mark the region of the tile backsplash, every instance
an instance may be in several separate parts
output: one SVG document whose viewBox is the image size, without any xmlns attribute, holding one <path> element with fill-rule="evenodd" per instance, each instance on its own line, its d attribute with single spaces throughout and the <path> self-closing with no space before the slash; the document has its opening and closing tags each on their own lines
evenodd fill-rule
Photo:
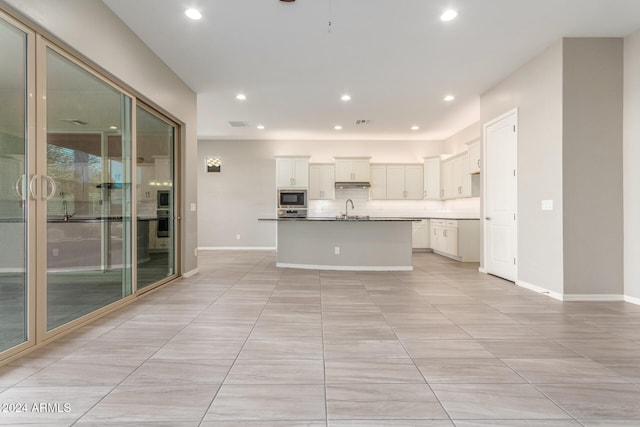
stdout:
<svg viewBox="0 0 640 427">
<path fill-rule="evenodd" d="M 480 204 L 479 197 L 441 201 L 425 200 L 369 200 L 369 191 L 360 189 L 336 190 L 335 200 L 309 200 L 308 217 L 330 217 L 344 213 L 346 200 L 351 199 L 355 205 L 353 210 L 349 205 L 349 214 L 376 217 L 436 217 L 479 218 L 480 212 Z"/>
</svg>

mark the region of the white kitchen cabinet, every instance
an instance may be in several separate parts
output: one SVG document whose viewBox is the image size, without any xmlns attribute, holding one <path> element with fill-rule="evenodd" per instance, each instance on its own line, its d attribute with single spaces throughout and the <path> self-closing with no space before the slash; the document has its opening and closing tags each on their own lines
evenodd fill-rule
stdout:
<svg viewBox="0 0 640 427">
<path fill-rule="evenodd" d="M 479 262 L 480 245 L 479 220 L 456 220 L 432 219 L 430 222 L 430 230 L 431 248 L 437 253 L 459 261 L 468 262 Z"/>
<path fill-rule="evenodd" d="M 468 152 L 466 152 L 450 157 L 442 162 L 442 198 L 447 199 L 464 198 L 474 196 L 471 174 L 469 172 L 469 159 Z"/>
<path fill-rule="evenodd" d="M 387 199 L 398 200 L 418 200 L 424 198 L 423 177 L 423 165 L 387 165 Z"/>
<path fill-rule="evenodd" d="M 416 250 L 424 250 L 430 248 L 430 238 L 429 219 L 418 221 L 414 221 L 412 224 L 412 248 Z"/>
<path fill-rule="evenodd" d="M 156 179 L 156 169 L 154 164 L 138 164 L 136 167 L 137 200 L 140 202 L 146 201 L 151 202 L 156 200 L 156 194 L 157 188 L 154 184 Z"/>
<path fill-rule="evenodd" d="M 383 200 L 387 198 L 387 166 L 383 164 L 376 164 L 370 166 L 370 200 Z"/>
<path fill-rule="evenodd" d="M 480 173 L 480 142 L 479 140 L 470 144 L 468 149 L 469 163 L 469 174 L 476 174 Z"/>
<path fill-rule="evenodd" d="M 441 161 L 440 157 L 429 157 L 424 159 L 424 198 L 428 200 L 441 200 Z"/>
<path fill-rule="evenodd" d="M 155 186 L 168 187 L 172 185 L 171 163 L 169 156 L 164 156 L 156 155 L 158 156 L 153 156 L 155 168 Z"/>
<path fill-rule="evenodd" d="M 309 164 L 309 200 L 335 200 L 335 166 L 332 164 Z"/>
<path fill-rule="evenodd" d="M 307 188 L 309 183 L 309 157 L 276 157 L 276 182 L 277 188 Z"/>
<path fill-rule="evenodd" d="M 336 182 L 369 182 L 370 178 L 370 170 L 369 157 L 360 157 L 356 158 L 335 158 L 335 170 Z"/>
</svg>

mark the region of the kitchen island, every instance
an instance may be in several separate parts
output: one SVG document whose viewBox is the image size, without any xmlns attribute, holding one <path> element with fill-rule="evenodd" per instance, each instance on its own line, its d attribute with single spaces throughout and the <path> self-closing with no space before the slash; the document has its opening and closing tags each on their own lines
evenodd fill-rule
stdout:
<svg viewBox="0 0 640 427">
<path fill-rule="evenodd" d="M 277 221 L 277 267 L 328 270 L 379 271 L 412 271 L 412 221 L 420 220 L 416 218 L 380 218 L 358 217 L 343 218 L 329 217 L 325 218 L 293 218 L 259 219 Z"/>
</svg>

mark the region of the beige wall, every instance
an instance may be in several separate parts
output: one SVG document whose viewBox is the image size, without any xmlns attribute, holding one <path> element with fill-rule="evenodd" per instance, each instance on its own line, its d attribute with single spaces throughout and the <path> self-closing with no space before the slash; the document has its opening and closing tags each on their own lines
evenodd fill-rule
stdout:
<svg viewBox="0 0 640 427">
<path fill-rule="evenodd" d="M 477 140 L 481 139 L 482 133 L 482 123 L 479 121 L 461 130 L 445 140 L 443 148 L 445 154 L 455 154 L 466 151 L 468 148 L 468 144 Z"/>
<path fill-rule="evenodd" d="M 624 140 L 623 144 L 624 204 L 624 293 L 640 303 L 640 169 L 639 165 L 640 161 L 640 30 L 624 39 Z"/>
<path fill-rule="evenodd" d="M 333 156 L 371 156 L 372 163 L 422 163 L 423 157 L 441 154 L 443 150 L 441 141 L 250 141 L 200 140 L 199 145 L 198 160 L 199 247 L 275 247 L 276 229 L 274 222 L 258 222 L 256 218 L 274 216 L 276 203 L 275 170 L 275 156 L 292 155 L 311 156 L 310 162 L 333 162 Z M 222 161 L 221 173 L 205 173 L 206 156 L 220 157 Z M 359 201 L 358 209 L 362 208 Z"/>
<path fill-rule="evenodd" d="M 623 69 L 623 38 L 568 38 L 563 40 L 563 140 L 562 145 L 563 205 L 564 294 L 608 294 L 621 295 L 623 291 L 623 206 L 622 183 L 622 145 Z"/>
<path fill-rule="evenodd" d="M 562 190 L 562 45 L 560 40 L 481 96 L 481 123 L 485 123 L 517 107 L 518 111 L 518 205 L 518 280 L 559 293 L 563 293 Z M 544 198 L 554 200 L 554 211 L 541 211 L 541 202 Z"/>
<path fill-rule="evenodd" d="M 184 124 L 182 136 L 183 198 L 185 207 L 196 202 L 197 191 L 195 163 L 197 159 L 196 95 L 116 16 L 100 0 L 0 0 L 0 4 L 6 4 L 29 20 L 28 24 L 37 26 L 39 31 L 47 32 L 55 38 L 106 71 L 133 91 Z M 197 268 L 197 258 L 193 255 L 197 244 L 197 213 L 184 209 L 183 215 L 183 273 Z"/>
</svg>

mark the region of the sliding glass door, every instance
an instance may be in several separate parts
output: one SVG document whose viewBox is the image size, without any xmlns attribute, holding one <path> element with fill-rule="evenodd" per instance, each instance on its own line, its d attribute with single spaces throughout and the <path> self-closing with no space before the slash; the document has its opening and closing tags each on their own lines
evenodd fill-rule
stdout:
<svg viewBox="0 0 640 427">
<path fill-rule="evenodd" d="M 144 291 L 177 277 L 177 224 L 176 162 L 178 126 L 149 107 L 138 106 L 135 97 L 125 89 L 87 66 L 62 49 L 0 11 L 0 362 L 30 347 L 42 343 L 116 305 L 140 290 Z"/>
<path fill-rule="evenodd" d="M 47 330 L 51 330 L 132 294 L 131 223 L 131 98 L 127 96 L 51 48 L 46 49 L 46 120 L 47 124 L 46 147 L 46 171 L 43 170 L 42 199 L 46 204 L 46 318 Z"/>
<path fill-rule="evenodd" d="M 28 341 L 28 283 L 29 277 L 27 268 L 28 236 L 28 205 L 26 195 L 29 180 L 28 161 L 27 115 L 28 105 L 27 50 L 27 33 L 0 17 L 0 219 L 0 288 L 0 353 Z"/>
<path fill-rule="evenodd" d="M 175 241 L 176 206 L 175 199 L 175 165 L 176 127 L 147 109 L 138 107 L 136 132 L 137 140 L 136 160 L 137 184 L 137 288 L 141 289 L 175 276 Z"/>
</svg>

